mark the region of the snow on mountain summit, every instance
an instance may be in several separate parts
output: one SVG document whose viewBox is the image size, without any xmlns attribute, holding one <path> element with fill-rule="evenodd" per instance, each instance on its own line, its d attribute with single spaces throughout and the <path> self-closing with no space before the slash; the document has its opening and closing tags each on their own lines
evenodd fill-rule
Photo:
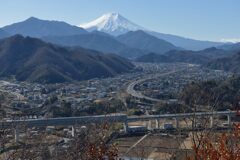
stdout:
<svg viewBox="0 0 240 160">
<path fill-rule="evenodd" d="M 170 34 L 166 34 L 158 32 L 153 31 L 140 26 L 130 21 L 126 18 L 117 13 L 107 13 L 96 19 L 88 23 L 83 24 L 78 26 L 85 29 L 90 32 L 95 31 L 99 31 L 104 32 L 110 34 L 114 36 L 118 36 L 126 33 L 130 31 L 142 30 L 148 34 L 158 38 L 169 42 L 176 46 L 186 49 L 191 50 L 200 50 L 208 48 L 215 46 L 222 45 L 222 43 L 205 41 L 196 40 Z"/>
<path fill-rule="evenodd" d="M 107 13 L 109 14 L 105 14 L 98 18 L 88 23 L 83 24 L 79 26 L 89 31 L 93 31 L 96 30 L 108 33 L 112 35 L 118 35 L 123 34 L 129 31 L 144 30 L 144 28 L 133 23 L 119 14 L 117 13 Z"/>
</svg>

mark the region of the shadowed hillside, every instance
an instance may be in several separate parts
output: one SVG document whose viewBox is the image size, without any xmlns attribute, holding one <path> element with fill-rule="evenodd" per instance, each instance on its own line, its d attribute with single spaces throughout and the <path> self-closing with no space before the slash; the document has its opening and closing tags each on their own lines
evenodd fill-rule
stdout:
<svg viewBox="0 0 240 160">
<path fill-rule="evenodd" d="M 50 83 L 63 82 L 75 80 L 83 80 L 98 77 L 104 77 L 113 76 L 119 73 L 126 72 L 130 71 L 134 66 L 127 60 L 116 55 L 105 55 L 98 52 L 93 51 L 81 48 L 75 50 L 71 50 L 53 45 L 34 38 L 27 37 L 25 38 L 19 35 L 14 36 L 0 41 L 0 76 L 5 77 L 9 76 L 14 75 L 17 80 L 21 81 L 25 81 L 46 83 Z"/>
</svg>

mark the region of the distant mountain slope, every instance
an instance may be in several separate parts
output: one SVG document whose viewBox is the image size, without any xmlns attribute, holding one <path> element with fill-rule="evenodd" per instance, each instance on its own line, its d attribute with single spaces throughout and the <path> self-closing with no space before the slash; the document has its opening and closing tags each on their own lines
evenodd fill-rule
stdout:
<svg viewBox="0 0 240 160">
<path fill-rule="evenodd" d="M 79 26 L 89 31 L 93 31 L 95 30 L 105 32 L 112 35 L 117 36 L 123 34 L 124 34 L 130 31 L 143 30 L 151 35 L 163 40 L 167 41 L 178 47 L 180 47 L 189 50 L 201 50 L 206 48 L 210 48 L 210 47 L 222 45 L 223 43 L 218 42 L 214 42 L 197 40 L 192 39 L 174 35 L 161 33 L 157 32 L 151 31 L 151 29 L 147 29 L 136 24 L 132 22 L 118 13 L 108 13 L 88 23 L 86 23 Z M 155 20 L 158 21 L 158 19 Z"/>
<path fill-rule="evenodd" d="M 208 48 L 203 50 L 197 51 L 192 51 L 195 53 L 203 55 L 208 57 L 212 59 L 215 59 L 227 57 L 231 56 L 237 52 L 225 50 L 214 47 L 210 47 L 212 48 Z"/>
<path fill-rule="evenodd" d="M 2 77 L 15 76 L 16 79 L 20 81 L 25 81 L 45 83 L 56 83 L 77 80 L 83 80 L 98 77 L 104 77 L 113 76 L 119 73 L 127 72 L 131 70 L 134 66 L 127 60 L 118 56 L 114 55 L 105 55 L 98 52 L 80 48 L 76 50 L 72 51 L 65 48 L 52 45 L 53 44 L 46 43 L 38 39 L 27 37 L 25 38 L 21 36 L 17 35 L 0 41 L 0 76 Z"/>
<path fill-rule="evenodd" d="M 104 33 L 100 32 L 96 32 L 94 33 L 84 34 L 80 35 L 68 36 L 53 36 L 43 37 L 42 39 L 49 42 L 62 45 L 69 46 L 79 46 L 99 51 L 106 53 L 114 53 L 124 57 L 131 58 L 137 57 L 142 55 L 146 53 L 142 51 L 141 50 L 130 47 L 118 41 L 113 37 Z"/>
<path fill-rule="evenodd" d="M 75 35 L 87 33 L 85 30 L 76 26 L 73 26 L 64 22 L 56 21 L 42 20 L 32 17 L 22 22 L 15 23 L 4 27 L 2 29 L 12 35 L 19 34 L 26 36 L 36 37 L 40 37 L 54 35 L 64 36 L 65 35 Z"/>
<path fill-rule="evenodd" d="M 196 64 L 204 64 L 208 62 L 209 61 L 209 57 L 205 55 L 197 53 L 195 53 L 191 51 L 170 51 L 164 54 L 166 55 L 166 56 L 172 60 L 170 61 L 177 62 L 191 63 Z"/>
<path fill-rule="evenodd" d="M 150 35 L 143 31 L 139 30 L 137 31 L 131 31 L 125 34 L 118 36 L 117 39 L 118 40 L 121 42 L 134 48 L 138 48 L 139 49 L 161 54 L 171 50 L 181 49 L 164 40 L 162 40 Z"/>
<path fill-rule="evenodd" d="M 155 53 L 151 53 L 143 56 L 136 59 L 137 62 L 143 62 L 160 63 L 170 63 L 179 62 L 188 63 L 199 64 L 203 64 L 209 62 L 209 58 L 205 56 L 197 54 L 195 54 L 191 52 L 172 51 L 171 51 L 169 52 L 171 53 L 160 55 L 159 55 Z"/>
<path fill-rule="evenodd" d="M 157 38 L 165 40 L 171 43 L 176 46 L 178 46 L 185 49 L 189 50 L 193 50 L 196 51 L 212 47 L 216 47 L 224 44 L 225 43 L 217 42 L 205 41 L 192 39 L 174 35 L 161 33 L 152 31 L 145 31 L 148 33 L 152 35 L 153 36 L 157 37 Z"/>
<path fill-rule="evenodd" d="M 137 58 L 136 59 L 135 61 L 139 62 L 143 62 L 158 63 L 170 63 L 172 62 L 170 58 L 169 58 L 165 55 L 161 55 L 154 53 L 150 53 L 145 55 L 144 55 Z"/>
<path fill-rule="evenodd" d="M 239 51 L 240 49 L 240 43 L 236 43 L 232 44 L 225 44 L 217 47 L 220 49 L 228 50 L 233 51 Z"/>
<path fill-rule="evenodd" d="M 233 72 L 240 73 L 240 52 L 238 53 L 233 55 L 233 56 L 217 59 L 212 61 L 205 65 L 207 67 L 214 69 L 224 70 Z"/>
<path fill-rule="evenodd" d="M 205 64 L 211 61 L 212 60 L 220 58 L 227 57 L 231 56 L 234 52 L 230 52 L 223 50 L 219 49 L 212 47 L 214 48 L 209 48 L 204 50 L 198 51 L 192 51 L 184 50 L 180 51 L 174 50 L 167 52 L 166 53 L 162 55 L 158 55 L 154 53 L 148 54 L 138 58 L 136 60 L 140 62 L 153 62 L 157 63 L 164 62 L 170 63 L 168 62 L 179 62 L 190 63 L 201 64 Z"/>
<path fill-rule="evenodd" d="M 5 38 L 8 36 L 10 35 L 5 31 L 1 29 L 0 30 L 0 39 Z"/>
</svg>

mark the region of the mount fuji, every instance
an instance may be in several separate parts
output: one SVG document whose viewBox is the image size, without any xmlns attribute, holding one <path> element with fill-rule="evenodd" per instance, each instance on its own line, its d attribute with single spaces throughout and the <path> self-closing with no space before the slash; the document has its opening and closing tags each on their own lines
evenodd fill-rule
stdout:
<svg viewBox="0 0 240 160">
<path fill-rule="evenodd" d="M 78 26 L 85 29 L 89 31 L 95 31 L 95 30 L 103 32 L 116 36 L 123 34 L 130 31 L 142 30 L 146 30 L 144 28 L 130 21 L 119 14 L 117 13 L 107 13 L 96 19 L 91 22 L 80 25 Z"/>
<path fill-rule="evenodd" d="M 224 43 L 217 42 L 205 41 L 192 39 L 174 35 L 161 33 L 153 31 L 152 31 L 134 23 L 129 20 L 118 13 L 107 13 L 96 19 L 88 23 L 82 24 L 78 26 L 91 32 L 94 31 L 99 31 L 104 32 L 110 34 L 114 36 L 118 36 L 126 33 L 130 31 L 133 31 L 142 30 L 147 33 L 158 38 L 169 42 L 178 47 L 179 47 L 190 50 L 200 50 L 212 47 L 216 47 L 223 44 Z"/>
</svg>

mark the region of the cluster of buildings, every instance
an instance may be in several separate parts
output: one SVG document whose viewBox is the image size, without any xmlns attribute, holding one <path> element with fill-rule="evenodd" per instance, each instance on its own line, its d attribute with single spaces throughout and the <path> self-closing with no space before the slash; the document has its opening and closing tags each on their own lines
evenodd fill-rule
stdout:
<svg viewBox="0 0 240 160">
<path fill-rule="evenodd" d="M 87 108 L 97 101 L 108 101 L 115 98 L 119 99 L 123 98 L 119 94 L 126 92 L 126 89 L 130 83 L 138 80 L 145 79 L 156 74 L 166 73 L 183 69 L 185 70 L 159 78 L 149 79 L 140 83 L 135 86 L 135 90 L 136 90 L 149 97 L 161 99 L 175 99 L 177 95 L 184 87 L 186 85 L 192 82 L 201 81 L 211 79 L 222 79 L 230 76 L 230 74 L 222 71 L 204 69 L 196 65 L 193 65 L 181 63 L 173 63 L 169 64 L 165 63 L 160 64 L 148 63 L 135 63 L 136 67 L 140 69 L 138 72 L 123 74 L 113 77 L 101 79 L 93 79 L 84 81 L 58 84 L 41 84 L 25 82 L 9 81 L 0 80 L 0 92 L 4 93 L 8 96 L 9 100 L 7 105 L 9 110 L 9 113 L 14 114 L 28 110 L 35 110 L 36 112 L 44 110 L 46 112 L 49 110 L 41 108 L 50 102 L 55 100 L 54 106 L 61 107 L 61 102 L 64 101 L 70 103 L 71 107 L 79 110 Z"/>
<path fill-rule="evenodd" d="M 170 74 L 166 76 L 163 76 L 160 78 L 149 79 L 143 82 L 136 85 L 135 89 L 145 95 L 149 97 L 160 99 L 166 99 L 164 100 L 171 99 L 176 99 L 181 91 L 183 90 L 185 86 L 194 82 L 204 81 L 217 79 L 218 80 L 223 80 L 227 78 L 233 74 L 226 72 L 218 70 L 211 70 L 203 68 L 201 68 L 198 66 L 193 66 L 191 67 L 190 67 L 185 70 L 178 72 L 173 73 L 175 74 Z"/>
</svg>

